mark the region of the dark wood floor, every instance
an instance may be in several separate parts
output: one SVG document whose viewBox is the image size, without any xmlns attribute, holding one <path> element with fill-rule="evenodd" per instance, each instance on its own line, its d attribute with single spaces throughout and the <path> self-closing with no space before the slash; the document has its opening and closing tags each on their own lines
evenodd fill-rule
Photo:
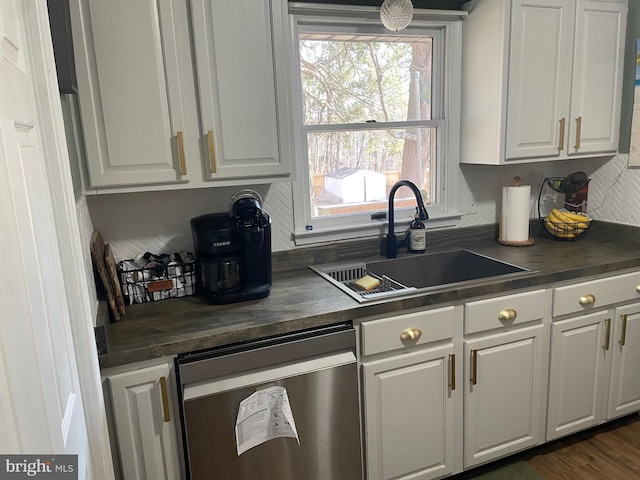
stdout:
<svg viewBox="0 0 640 480">
<path fill-rule="evenodd" d="M 611 423 L 543 446 L 523 456 L 523 460 L 549 480 L 625 480 L 640 479 L 640 416 L 634 414 Z"/>
<path fill-rule="evenodd" d="M 476 475 L 491 479 L 492 470 L 497 472 L 506 464 L 524 462 L 546 480 L 640 480 L 640 415 L 634 414 L 604 425 L 547 444 L 479 469 Z M 473 472 L 470 473 L 459 478 L 474 478 Z M 509 476 L 507 478 L 530 478 L 526 476 Z M 496 477 L 503 478 L 502 474 Z"/>
</svg>

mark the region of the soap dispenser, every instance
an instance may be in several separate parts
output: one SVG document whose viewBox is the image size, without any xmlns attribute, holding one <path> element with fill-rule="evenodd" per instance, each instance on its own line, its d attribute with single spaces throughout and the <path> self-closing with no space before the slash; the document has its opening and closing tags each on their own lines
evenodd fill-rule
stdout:
<svg viewBox="0 0 640 480">
<path fill-rule="evenodd" d="M 419 212 L 416 207 L 416 212 L 414 216 L 414 220 L 410 224 L 409 236 L 409 240 L 408 251 L 412 253 L 424 253 L 426 248 L 426 231 L 424 223 L 420 219 Z"/>
</svg>

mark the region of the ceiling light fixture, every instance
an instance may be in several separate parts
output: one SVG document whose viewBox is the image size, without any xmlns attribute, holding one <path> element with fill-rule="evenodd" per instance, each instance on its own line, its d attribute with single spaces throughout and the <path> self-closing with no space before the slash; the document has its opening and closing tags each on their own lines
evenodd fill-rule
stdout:
<svg viewBox="0 0 640 480">
<path fill-rule="evenodd" d="M 397 32 L 407 27 L 413 18 L 413 5 L 411 0 L 384 0 L 380 12 L 380 17 L 383 25 L 388 29 L 392 31 Z"/>
</svg>

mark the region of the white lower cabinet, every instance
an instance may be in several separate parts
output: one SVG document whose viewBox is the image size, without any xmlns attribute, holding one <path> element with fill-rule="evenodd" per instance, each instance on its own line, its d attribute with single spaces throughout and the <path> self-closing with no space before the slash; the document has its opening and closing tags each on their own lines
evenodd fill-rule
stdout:
<svg viewBox="0 0 640 480">
<path fill-rule="evenodd" d="M 536 445 L 543 440 L 543 424 L 546 377 L 546 363 L 544 356 L 546 297 L 544 289 L 471 302 L 465 304 L 465 330 L 464 353 L 465 362 L 464 433 L 464 468 L 470 468 Z"/>
<path fill-rule="evenodd" d="M 610 380 L 607 419 L 611 419 L 640 410 L 640 375 L 638 371 L 640 364 L 640 303 L 617 308 L 614 313 L 610 349 L 612 360 Z"/>
<path fill-rule="evenodd" d="M 551 329 L 551 343 L 548 410 L 547 415 L 547 441 L 600 424 L 605 418 L 605 405 L 608 376 L 608 348 L 611 318 L 609 311 L 602 311 L 552 323 Z"/>
<path fill-rule="evenodd" d="M 452 474 L 460 435 L 456 431 L 457 406 L 460 393 L 456 380 L 456 370 L 461 369 L 456 364 L 456 347 L 453 342 L 456 325 L 453 306 L 439 309 L 366 322 L 362 329 L 363 351 L 383 354 L 362 362 L 362 374 L 364 389 L 364 407 L 366 476 L 369 480 L 396 479 L 418 479 L 423 480 L 441 478 Z"/>
<path fill-rule="evenodd" d="M 553 288 L 553 320 L 551 328 L 551 342 L 548 409 L 546 440 L 552 440 L 640 410 L 640 377 L 637 373 L 637 367 L 640 363 L 640 303 L 629 303 L 640 298 L 640 272 L 627 273 Z"/>
<path fill-rule="evenodd" d="M 455 365 L 453 344 L 398 356 L 363 365 L 364 387 L 367 394 L 366 407 L 368 479 L 434 479 L 452 473 L 454 447 L 453 438 L 454 412 L 452 376 L 451 372 Z"/>
<path fill-rule="evenodd" d="M 469 360 L 465 380 L 465 428 L 464 432 L 465 468 L 472 467 L 536 445 L 543 439 L 540 420 L 544 407 L 540 394 L 544 387 L 542 380 L 543 324 L 511 332 L 501 333 L 465 342 L 465 360 Z"/>
<path fill-rule="evenodd" d="M 172 361 L 160 364 L 142 367 L 116 373 L 107 373 L 106 378 L 109 391 L 122 476 L 123 480 L 176 480 L 182 478 L 180 455 L 177 432 L 180 430 L 174 408 L 174 402 L 176 389 Z"/>
</svg>

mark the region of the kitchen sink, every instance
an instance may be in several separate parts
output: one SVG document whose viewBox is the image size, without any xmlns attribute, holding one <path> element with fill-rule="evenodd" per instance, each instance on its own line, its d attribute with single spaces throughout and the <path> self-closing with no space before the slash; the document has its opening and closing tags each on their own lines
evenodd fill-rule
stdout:
<svg viewBox="0 0 640 480">
<path fill-rule="evenodd" d="M 513 276 L 529 272 L 528 269 L 507 263 L 469 250 L 458 249 L 443 252 L 364 262 L 353 262 L 310 266 L 311 269 L 360 302 L 378 300 L 389 297 L 394 297 L 456 285 L 462 285 L 498 277 Z M 380 286 L 370 291 L 360 290 L 353 284 L 365 275 L 369 275 L 380 280 Z"/>
</svg>

